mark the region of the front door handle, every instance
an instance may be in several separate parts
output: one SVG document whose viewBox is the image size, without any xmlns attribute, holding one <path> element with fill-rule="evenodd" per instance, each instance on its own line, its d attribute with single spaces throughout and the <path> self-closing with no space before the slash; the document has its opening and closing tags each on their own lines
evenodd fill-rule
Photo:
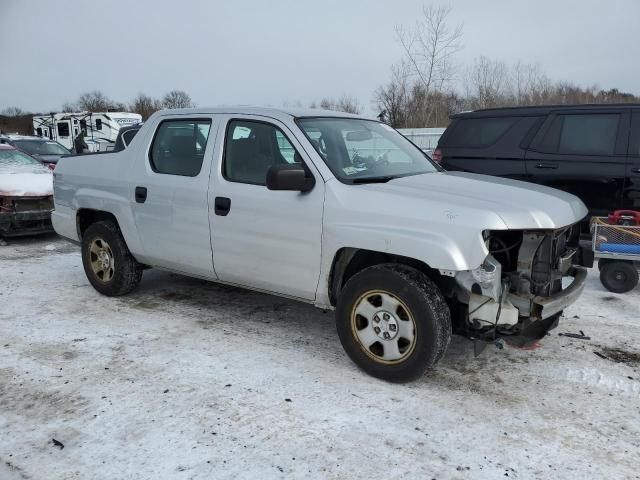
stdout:
<svg viewBox="0 0 640 480">
<path fill-rule="evenodd" d="M 556 169 L 558 168 L 558 164 L 556 163 L 539 163 L 535 165 L 535 168 L 540 169 Z"/>
<path fill-rule="evenodd" d="M 225 216 L 229 213 L 231 205 L 231 199 L 226 197 L 215 197 L 214 204 L 214 208 L 215 214 L 221 216 Z"/>
<path fill-rule="evenodd" d="M 632 168 L 631 171 L 633 173 L 640 173 L 640 168 Z"/>
<path fill-rule="evenodd" d="M 145 187 L 140 186 L 136 186 L 135 191 L 135 201 L 138 203 L 143 203 L 146 201 L 147 195 L 147 188 Z"/>
</svg>

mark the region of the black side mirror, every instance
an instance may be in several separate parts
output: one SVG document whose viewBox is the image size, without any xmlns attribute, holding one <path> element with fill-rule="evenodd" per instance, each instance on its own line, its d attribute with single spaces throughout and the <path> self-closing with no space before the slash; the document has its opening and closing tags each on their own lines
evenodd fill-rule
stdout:
<svg viewBox="0 0 640 480">
<path fill-rule="evenodd" d="M 269 190 L 299 191 L 304 192 L 310 191 L 315 186 L 315 178 L 308 172 L 302 164 L 278 164 L 270 167 L 267 173 L 266 183 Z"/>
</svg>

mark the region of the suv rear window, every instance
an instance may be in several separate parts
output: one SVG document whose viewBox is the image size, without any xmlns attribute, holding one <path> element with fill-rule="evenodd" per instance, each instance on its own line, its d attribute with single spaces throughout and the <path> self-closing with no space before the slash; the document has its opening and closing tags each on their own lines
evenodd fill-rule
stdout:
<svg viewBox="0 0 640 480">
<path fill-rule="evenodd" d="M 518 119 L 517 117 L 495 117 L 493 118 L 478 118 L 460 119 L 447 141 L 447 146 L 462 147 L 486 147 L 493 144 L 515 124 Z"/>
</svg>

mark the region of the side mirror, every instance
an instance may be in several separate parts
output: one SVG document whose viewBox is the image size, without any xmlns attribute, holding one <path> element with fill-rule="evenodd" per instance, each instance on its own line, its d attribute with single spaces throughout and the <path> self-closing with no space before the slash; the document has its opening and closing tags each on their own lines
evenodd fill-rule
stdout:
<svg viewBox="0 0 640 480">
<path fill-rule="evenodd" d="M 299 191 L 304 192 L 310 191 L 315 186 L 315 180 L 313 176 L 307 173 L 306 169 L 300 164 L 278 164 L 270 167 L 267 173 L 266 183 L 269 190 Z"/>
</svg>

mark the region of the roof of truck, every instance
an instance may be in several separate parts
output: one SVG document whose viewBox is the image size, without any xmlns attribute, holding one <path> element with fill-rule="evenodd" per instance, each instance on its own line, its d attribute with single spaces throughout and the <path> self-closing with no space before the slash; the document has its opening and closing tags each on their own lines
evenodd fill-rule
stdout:
<svg viewBox="0 0 640 480">
<path fill-rule="evenodd" d="M 288 117 L 300 118 L 303 117 L 328 117 L 361 118 L 369 118 L 363 115 L 357 115 L 334 111 L 308 108 L 282 108 L 260 107 L 244 106 L 241 105 L 237 106 L 226 106 L 206 108 L 173 109 L 157 111 L 155 115 L 169 115 L 178 113 L 195 115 L 202 114 L 244 114 L 277 118 Z"/>
<path fill-rule="evenodd" d="M 451 118 L 470 117 L 481 117 L 516 116 L 543 115 L 556 110 L 570 110 L 577 111 L 581 110 L 608 109 L 636 109 L 640 108 L 640 104 L 636 103 L 620 103 L 618 104 L 590 104 L 568 105 L 555 105 L 516 107 L 507 107 L 484 109 L 457 113 L 451 116 Z"/>
</svg>

